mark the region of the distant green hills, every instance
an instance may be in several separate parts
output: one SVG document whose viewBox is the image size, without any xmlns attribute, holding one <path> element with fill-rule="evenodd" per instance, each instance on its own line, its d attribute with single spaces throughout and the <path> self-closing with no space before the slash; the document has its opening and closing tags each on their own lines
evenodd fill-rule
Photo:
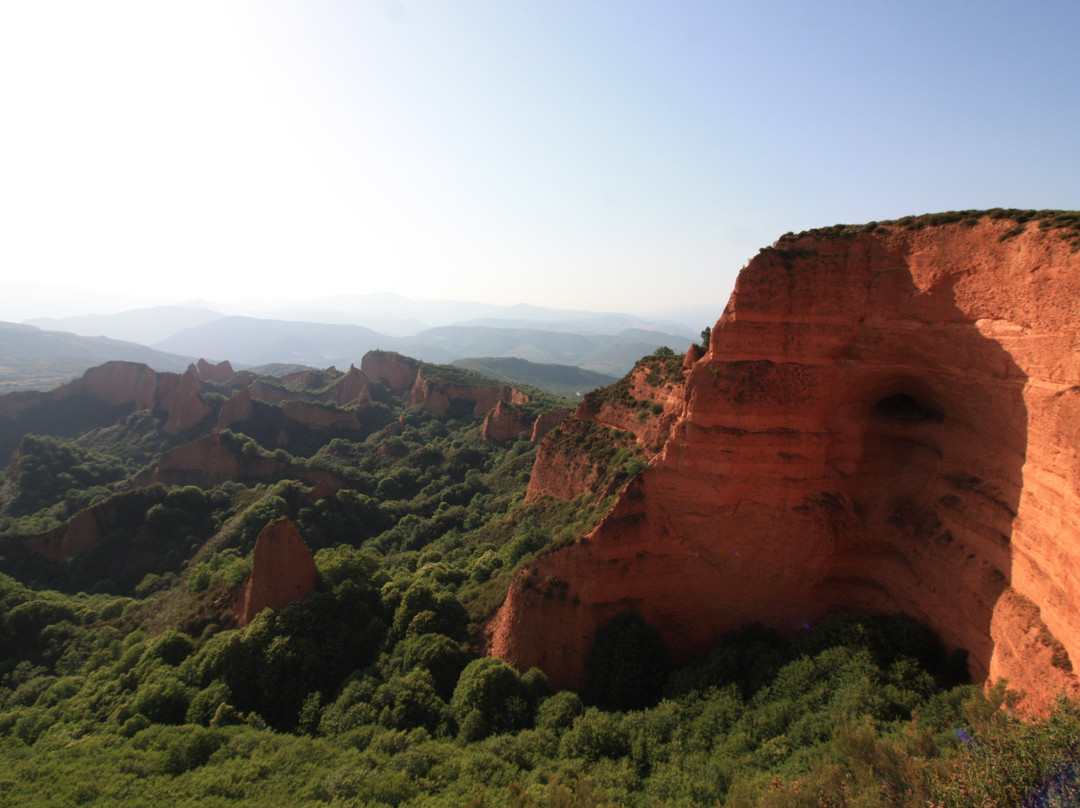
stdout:
<svg viewBox="0 0 1080 808">
<path fill-rule="evenodd" d="M 101 337 L 86 337 L 64 332 L 43 330 L 33 326 L 4 322 L 0 322 L 0 394 L 21 390 L 50 390 L 81 375 L 88 369 L 111 360 L 123 360 L 147 364 L 156 370 L 182 372 L 194 360 L 190 357 L 163 352 L 139 344 Z"/>
<path fill-rule="evenodd" d="M 607 386 L 617 381 L 617 377 L 599 373 L 574 366 L 533 362 L 515 357 L 478 357 L 456 360 L 453 364 L 508 384 L 532 386 L 553 394 L 575 400 L 585 393 L 597 388 Z"/>
</svg>

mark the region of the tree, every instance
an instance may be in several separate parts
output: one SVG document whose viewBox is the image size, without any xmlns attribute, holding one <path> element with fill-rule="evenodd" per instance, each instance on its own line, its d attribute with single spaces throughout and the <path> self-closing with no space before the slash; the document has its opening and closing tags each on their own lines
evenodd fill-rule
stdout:
<svg viewBox="0 0 1080 808">
<path fill-rule="evenodd" d="M 703 351 L 707 351 L 710 345 L 711 333 L 711 327 L 707 326 L 700 332 L 701 340 L 701 347 Z"/>
<path fill-rule="evenodd" d="M 661 356 L 672 356 L 676 354 L 670 347 L 666 346 L 660 346 L 654 351 L 654 355 Z"/>
<path fill-rule="evenodd" d="M 670 666 L 669 655 L 657 631 L 635 612 L 619 614 L 596 631 L 593 645 L 586 662 L 589 679 L 584 695 L 585 701 L 609 710 L 641 709 L 658 701 Z"/>
<path fill-rule="evenodd" d="M 516 731 L 532 725 L 535 709 L 535 697 L 515 669 L 498 657 L 485 657 L 471 661 L 461 674 L 451 700 L 451 709 L 466 740 L 478 740 L 489 735 Z"/>
</svg>

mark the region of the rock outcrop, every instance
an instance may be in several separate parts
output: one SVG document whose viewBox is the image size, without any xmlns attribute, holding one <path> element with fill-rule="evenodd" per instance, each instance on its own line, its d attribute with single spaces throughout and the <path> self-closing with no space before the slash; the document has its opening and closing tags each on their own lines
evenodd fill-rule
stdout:
<svg viewBox="0 0 1080 808">
<path fill-rule="evenodd" d="M 325 402 L 331 402 L 341 406 L 370 404 L 373 400 L 368 377 L 351 365 L 349 370 L 336 382 L 331 386 L 319 400 Z"/>
<path fill-rule="evenodd" d="M 298 479 L 313 485 L 326 482 L 335 491 L 345 486 L 345 482 L 329 472 L 297 466 L 285 459 L 244 449 L 235 438 L 227 439 L 220 433 L 215 433 L 165 452 L 152 466 L 143 470 L 133 478 L 133 486 L 140 488 L 156 483 L 168 485 L 193 485 L 209 488 L 231 480 L 246 483 L 270 482 L 286 478 Z"/>
<path fill-rule="evenodd" d="M 535 417 L 530 413 L 517 406 L 499 400 L 494 407 L 488 411 L 482 426 L 481 435 L 484 440 L 504 441 L 514 439 L 531 430 Z"/>
<path fill-rule="evenodd" d="M 561 425 L 566 418 L 570 415 L 572 411 L 567 409 L 558 409 L 539 414 L 533 425 L 530 440 L 534 443 L 538 443 L 544 439 L 552 430 Z"/>
<path fill-rule="evenodd" d="M 950 649 L 967 649 L 971 674 L 979 682 L 1006 676 L 1036 710 L 1056 691 L 1078 689 L 1071 662 L 1080 652 L 1080 390 L 1080 308 L 1080 255 L 1056 229 L 985 217 L 959 223 L 838 229 L 785 237 L 744 268 L 704 356 L 690 365 L 681 403 L 663 402 L 677 417 L 660 455 L 625 488 L 612 510 L 587 539 L 537 560 L 523 575 L 554 576 L 566 585 L 558 598 L 515 584 L 491 625 L 491 649 L 519 667 L 540 666 L 555 687 L 579 686 L 594 629 L 621 611 L 635 608 L 658 629 L 674 654 L 685 657 L 704 651 L 721 635 L 753 620 L 786 632 L 807 629 L 841 611 L 906 612 L 932 626 Z M 565 456 L 541 452 L 532 479 L 551 477 L 544 464 L 568 462 Z"/>
<path fill-rule="evenodd" d="M 65 561 L 94 546 L 101 535 L 101 524 L 99 524 L 99 515 L 105 509 L 99 506 L 80 510 L 61 525 L 45 533 L 28 537 L 23 540 L 24 547 L 34 553 L 52 561 Z"/>
<path fill-rule="evenodd" d="M 588 393 L 571 416 L 556 416 L 560 430 L 549 433 L 538 449 L 537 460 L 530 479 L 526 500 L 532 503 L 546 494 L 568 500 L 588 491 L 605 497 L 620 480 L 612 477 L 609 465 L 614 450 L 634 446 L 646 456 L 653 456 L 661 449 L 684 406 L 684 363 L 679 357 L 649 356 L 639 361 L 626 377 L 610 387 Z"/>
<path fill-rule="evenodd" d="M 317 572 L 313 557 L 295 525 L 288 519 L 282 518 L 264 528 L 258 537 L 254 548 L 251 575 L 241 586 L 236 598 L 234 615 L 239 626 L 246 626 L 258 613 L 267 608 L 279 609 L 313 592 L 317 581 Z"/>
<path fill-rule="evenodd" d="M 222 384 L 228 383 L 236 374 L 229 361 L 225 360 L 215 365 L 208 362 L 204 358 L 200 358 L 196 366 L 196 370 L 200 379 Z"/>
<path fill-rule="evenodd" d="M 475 416 L 484 415 L 490 411 L 500 402 L 521 405 L 529 403 L 529 397 L 516 389 L 504 386 L 486 386 L 475 384 L 463 384 L 427 378 L 421 372 L 417 377 L 411 391 L 411 404 L 425 408 L 438 417 L 444 417 L 450 409 L 452 402 L 463 402 L 467 405 L 471 404 L 471 414 Z"/>
<path fill-rule="evenodd" d="M 49 392 L 16 393 L 0 396 L 0 449 L 12 450 L 27 431 L 40 430 L 55 422 L 62 432 L 110 425 L 123 415 L 139 411 L 151 412 L 161 418 L 163 431 L 170 434 L 182 433 L 199 425 L 212 411 L 199 397 L 199 375 L 194 366 L 183 374 L 155 371 L 144 364 L 121 361 L 110 361 L 86 371 L 83 376 Z"/>
<path fill-rule="evenodd" d="M 391 391 L 401 392 L 411 390 L 417 379 L 420 363 L 415 360 L 390 351 L 373 350 L 366 353 L 361 359 L 361 370 L 368 379 L 380 381 L 388 386 Z"/>
<path fill-rule="evenodd" d="M 156 393 L 154 409 L 164 410 L 167 416 L 161 428 L 167 433 L 174 434 L 188 431 L 202 422 L 213 410 L 199 398 L 199 387 L 198 372 L 193 368 L 181 375 L 167 373 L 160 376 Z"/>
<path fill-rule="evenodd" d="M 251 418 L 254 411 L 253 401 L 249 386 L 245 385 L 238 393 L 224 403 L 219 411 L 215 429 L 219 431 L 235 424 L 242 423 Z"/>
</svg>

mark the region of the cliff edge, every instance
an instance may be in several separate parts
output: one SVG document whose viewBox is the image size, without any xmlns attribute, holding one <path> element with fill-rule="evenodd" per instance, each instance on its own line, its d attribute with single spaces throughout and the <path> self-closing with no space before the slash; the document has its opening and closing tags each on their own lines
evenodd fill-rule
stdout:
<svg viewBox="0 0 1080 808">
<path fill-rule="evenodd" d="M 658 629 L 673 653 L 684 658 L 707 650 L 720 636 L 754 620 L 787 633 L 809 629 L 841 611 L 906 612 L 930 625 L 950 649 L 966 649 L 975 681 L 1007 677 L 1036 710 L 1060 690 L 1077 692 L 1071 661 L 1080 651 L 1080 543 L 1074 539 L 1080 515 L 1080 362 L 1080 256 L 1072 233 L 1047 223 L 970 215 L 816 231 L 783 238 L 744 267 L 704 356 L 690 363 L 681 401 L 663 407 L 678 416 L 659 455 L 622 492 L 612 510 L 584 541 L 542 557 L 520 575 L 553 576 L 565 584 L 558 598 L 515 584 L 491 624 L 491 650 L 521 668 L 540 666 L 556 688 L 583 685 L 585 657 L 595 629 L 616 614 L 633 608 Z M 548 476 L 542 451 L 533 478 Z"/>
</svg>

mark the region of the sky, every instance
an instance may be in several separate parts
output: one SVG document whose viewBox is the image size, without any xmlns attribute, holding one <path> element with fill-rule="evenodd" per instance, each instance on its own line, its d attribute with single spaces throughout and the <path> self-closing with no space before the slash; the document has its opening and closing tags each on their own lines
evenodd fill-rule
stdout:
<svg viewBox="0 0 1080 808">
<path fill-rule="evenodd" d="M 152 2 L 0 0 L 0 320 L 15 320 L 201 299 L 221 303 L 300 300 L 330 295 L 394 292 L 413 299 L 454 299 L 642 314 L 705 304 L 721 311 L 741 266 L 784 232 L 943 210 L 999 207 L 1080 209 L 1080 2 L 828 1 L 727 2 L 543 0 L 193 0 Z"/>
</svg>

